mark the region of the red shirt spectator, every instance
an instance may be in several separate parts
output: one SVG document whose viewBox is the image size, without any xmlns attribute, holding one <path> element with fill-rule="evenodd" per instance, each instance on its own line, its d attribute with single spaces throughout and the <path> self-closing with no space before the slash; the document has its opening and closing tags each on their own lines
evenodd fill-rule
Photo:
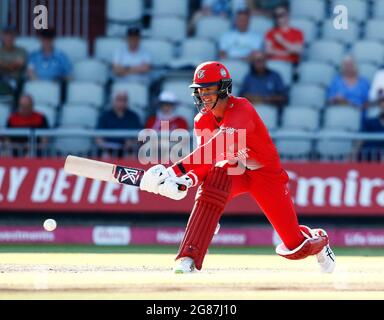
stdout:
<svg viewBox="0 0 384 320">
<path fill-rule="evenodd" d="M 267 33 L 265 37 L 266 49 L 269 59 L 274 60 L 280 60 L 290 62 L 296 64 L 300 61 L 300 55 L 302 51 L 304 42 L 304 37 L 302 32 L 298 29 L 289 26 L 289 14 L 287 8 L 283 6 L 280 6 L 275 9 L 274 15 L 276 23 L 276 27 L 272 29 Z"/>
<path fill-rule="evenodd" d="M 160 94 L 159 101 L 159 108 L 156 114 L 148 118 L 145 128 L 149 129 L 153 129 L 157 131 L 164 130 L 169 126 L 168 130 L 171 131 L 177 129 L 183 129 L 188 130 L 188 125 L 185 119 L 179 116 L 175 113 L 175 109 L 177 106 L 177 100 L 175 96 L 172 92 L 167 92 L 165 91 Z"/>
<path fill-rule="evenodd" d="M 49 128 L 47 120 L 44 115 L 33 110 L 34 105 L 32 97 L 28 95 L 22 95 L 19 100 L 18 110 L 10 115 L 8 119 L 7 126 L 9 128 L 22 128 L 45 129 Z M 7 143 L 12 144 L 23 144 L 25 149 L 26 147 L 27 149 L 28 137 L 19 136 L 21 137 L 12 137 L 11 139 L 7 138 Z M 38 139 L 38 148 L 43 148 L 47 146 L 48 140 L 45 136 Z"/>
</svg>

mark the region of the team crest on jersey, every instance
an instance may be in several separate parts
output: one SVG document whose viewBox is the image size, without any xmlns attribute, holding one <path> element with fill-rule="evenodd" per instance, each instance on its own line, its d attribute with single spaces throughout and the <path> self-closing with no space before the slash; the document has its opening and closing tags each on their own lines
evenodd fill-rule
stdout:
<svg viewBox="0 0 384 320">
<path fill-rule="evenodd" d="M 221 68 L 220 71 L 220 73 L 222 77 L 226 77 L 227 73 L 224 68 Z"/>
<path fill-rule="evenodd" d="M 205 74 L 205 71 L 207 70 L 201 69 L 203 70 L 199 70 L 197 76 L 200 80 L 201 79 L 204 78 Z"/>
</svg>

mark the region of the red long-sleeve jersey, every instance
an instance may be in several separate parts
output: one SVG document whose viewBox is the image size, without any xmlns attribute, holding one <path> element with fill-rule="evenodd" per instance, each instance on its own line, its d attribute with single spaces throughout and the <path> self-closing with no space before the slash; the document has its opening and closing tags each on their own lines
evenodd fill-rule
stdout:
<svg viewBox="0 0 384 320">
<path fill-rule="evenodd" d="M 221 161 L 226 161 L 230 163 L 241 162 L 242 165 L 251 169 L 255 169 L 266 166 L 278 168 L 281 166 L 279 156 L 267 129 L 263 122 L 250 102 L 245 98 L 230 96 L 224 116 L 220 123 L 217 121 L 212 112 L 200 113 L 194 118 L 194 130 L 197 137 L 198 147 L 187 156 L 171 167 L 177 175 L 185 173 L 192 173 L 191 177 L 196 177 L 199 181 L 203 180 L 205 175 L 211 167 Z M 199 182 L 194 179 L 195 183 Z"/>
</svg>

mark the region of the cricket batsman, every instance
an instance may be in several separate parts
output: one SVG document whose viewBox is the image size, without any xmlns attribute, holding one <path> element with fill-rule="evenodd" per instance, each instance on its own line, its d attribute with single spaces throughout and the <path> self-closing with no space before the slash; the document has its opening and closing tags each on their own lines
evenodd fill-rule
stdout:
<svg viewBox="0 0 384 320">
<path fill-rule="evenodd" d="M 196 269 L 201 270 L 205 256 L 226 205 L 233 198 L 244 193 L 249 193 L 262 210 L 283 242 L 276 247 L 276 253 L 284 258 L 296 260 L 315 255 L 322 271 L 329 273 L 335 268 L 335 257 L 330 247 L 327 233 L 322 229 L 313 229 L 299 224 L 289 190 L 287 189 L 288 175 L 282 168 L 279 156 L 267 129 L 252 105 L 246 98 L 231 96 L 232 82 L 228 69 L 221 63 L 216 61 L 209 61 L 201 64 L 196 68 L 192 85 L 194 101 L 199 110 L 194 120 L 194 130 L 197 137 L 198 145 L 196 149 L 180 161 L 167 168 L 162 165 L 156 165 L 146 171 L 140 185 L 140 189 L 177 200 L 183 199 L 190 188 L 199 185 L 194 204 L 176 260 L 177 264 L 173 271 L 177 273 L 189 273 Z M 187 186 L 181 191 L 179 185 Z"/>
</svg>

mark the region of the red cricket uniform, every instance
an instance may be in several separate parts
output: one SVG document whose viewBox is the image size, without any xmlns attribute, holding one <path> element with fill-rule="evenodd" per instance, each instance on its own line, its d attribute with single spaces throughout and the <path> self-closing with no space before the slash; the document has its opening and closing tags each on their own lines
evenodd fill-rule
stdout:
<svg viewBox="0 0 384 320">
<path fill-rule="evenodd" d="M 212 112 L 200 113 L 195 117 L 195 132 L 198 138 L 199 145 L 193 152 L 172 167 L 178 175 L 182 173 L 178 164 L 181 163 L 188 175 L 195 180 L 203 181 L 212 166 L 221 166 L 224 161 L 227 168 L 236 161 L 240 161 L 244 169 L 241 174 L 231 175 L 232 185 L 230 199 L 248 191 L 267 217 L 286 246 L 291 250 L 297 247 L 304 241 L 304 237 L 301 233 L 290 194 L 286 186 L 289 179 L 287 174 L 281 167 L 279 156 L 267 129 L 251 103 L 245 98 L 230 96 L 224 116 L 221 122 L 217 122 Z M 202 136 L 200 130 L 209 129 L 210 134 Z M 240 141 L 243 133 L 246 138 L 245 145 Z M 219 142 L 224 142 L 224 147 L 221 147 Z"/>
<path fill-rule="evenodd" d="M 285 47 L 283 47 L 280 43 L 276 41 L 275 36 L 277 34 L 281 35 L 284 39 L 292 44 L 303 44 L 304 39 L 303 33 L 298 29 L 294 28 L 290 28 L 286 30 L 279 28 L 275 28 L 266 33 L 265 40 L 271 43 L 273 49 L 283 51 L 287 51 Z M 269 59 L 276 60 L 281 60 L 293 63 L 298 63 L 301 57 L 297 54 L 288 54 L 286 55 L 273 55 L 269 57 Z"/>
</svg>

